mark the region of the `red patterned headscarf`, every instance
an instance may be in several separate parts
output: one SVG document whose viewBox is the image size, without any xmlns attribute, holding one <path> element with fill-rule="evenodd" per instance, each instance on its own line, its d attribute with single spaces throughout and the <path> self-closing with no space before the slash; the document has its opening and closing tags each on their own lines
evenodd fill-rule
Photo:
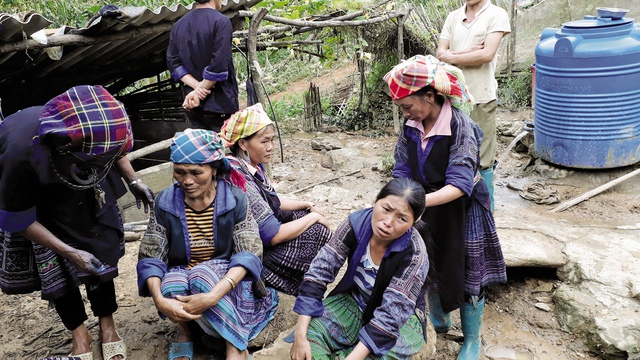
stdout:
<svg viewBox="0 0 640 360">
<path fill-rule="evenodd" d="M 401 62 L 384 76 L 384 80 L 387 82 L 393 100 L 400 99 L 410 95 L 427 86 L 430 86 L 449 99 L 453 106 L 468 113 L 473 109 L 473 98 L 466 85 L 464 75 L 460 69 L 452 65 L 440 61 L 432 55 L 417 55 Z"/>
</svg>

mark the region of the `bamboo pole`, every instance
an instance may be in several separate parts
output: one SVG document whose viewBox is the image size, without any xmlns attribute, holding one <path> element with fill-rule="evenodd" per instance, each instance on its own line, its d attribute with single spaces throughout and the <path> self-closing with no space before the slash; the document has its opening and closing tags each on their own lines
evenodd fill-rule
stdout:
<svg viewBox="0 0 640 360">
<path fill-rule="evenodd" d="M 172 139 L 167 139 L 151 145 L 150 145 L 127 154 L 127 158 L 131 161 L 161 150 L 168 148 L 171 146 Z"/>
<path fill-rule="evenodd" d="M 602 192 L 620 183 L 640 174 L 640 168 L 634 171 L 611 181 L 592 190 L 586 193 L 568 201 L 554 208 L 548 212 L 553 213 L 559 212 L 565 210 Z"/>
</svg>

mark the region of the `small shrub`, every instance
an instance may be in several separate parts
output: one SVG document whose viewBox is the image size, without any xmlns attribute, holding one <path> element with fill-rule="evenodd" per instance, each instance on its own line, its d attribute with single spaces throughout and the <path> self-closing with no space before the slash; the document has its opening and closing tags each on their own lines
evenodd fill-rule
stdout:
<svg viewBox="0 0 640 360">
<path fill-rule="evenodd" d="M 532 75 L 530 70 L 527 70 L 518 74 L 514 73 L 510 76 L 502 76 L 497 78 L 499 84 L 498 88 L 497 97 L 500 102 L 499 104 L 509 109 L 514 111 L 522 108 L 531 106 L 532 84 Z"/>
<path fill-rule="evenodd" d="M 394 153 L 387 153 L 382 156 L 382 157 L 381 161 L 382 165 L 381 173 L 387 176 L 391 176 L 393 168 L 395 164 L 395 160 L 393 154 Z"/>
</svg>

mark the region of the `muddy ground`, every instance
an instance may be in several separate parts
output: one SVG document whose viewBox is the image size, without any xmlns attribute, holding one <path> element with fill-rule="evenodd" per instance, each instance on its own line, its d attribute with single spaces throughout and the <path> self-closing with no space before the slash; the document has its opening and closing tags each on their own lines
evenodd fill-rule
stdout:
<svg viewBox="0 0 640 360">
<path fill-rule="evenodd" d="M 600 359 L 587 349 L 582 340 L 562 328 L 557 322 L 551 295 L 558 280 L 553 269 L 509 268 L 509 283 L 488 289 L 483 332 L 484 349 L 495 358 L 511 358 L 515 352 L 518 359 L 556 360 L 561 359 Z M 64 329 L 54 310 L 36 293 L 16 296 L 0 295 L 0 359 L 36 359 L 48 356 L 69 354 L 70 348 L 70 333 Z M 121 275 L 117 278 L 116 285 L 120 307 L 115 316 L 120 335 L 125 339 L 129 349 L 129 359 L 166 359 L 170 341 L 175 335 L 175 327 L 171 322 L 160 320 L 150 299 L 137 297 L 135 268 L 139 243 L 134 241 L 127 243 L 126 254 L 120 263 Z M 339 139 L 344 146 L 360 149 L 366 157 L 381 156 L 392 153 L 396 137 L 387 128 L 387 135 L 373 137 L 366 133 L 308 133 L 298 132 L 282 135 L 285 159 L 283 164 L 277 155 L 273 165 L 278 193 L 286 194 L 339 176 L 347 171 L 332 171 L 319 166 L 324 152 L 312 150 L 311 143 L 316 137 L 331 137 Z M 513 137 L 504 135 L 500 137 L 499 157 L 503 159 L 496 177 L 496 207 L 495 216 L 498 230 L 502 219 L 517 217 L 527 222 L 527 213 L 547 215 L 551 205 L 539 205 L 521 198 L 507 184 L 519 184 L 539 176 L 528 173 L 531 158 L 525 153 L 512 152 L 503 158 L 501 154 Z M 534 217 L 553 221 L 558 218 L 587 225 L 598 219 L 599 224 L 620 225 L 633 225 L 640 222 L 640 201 L 625 191 L 618 192 L 615 188 L 558 214 Z M 324 183 L 324 186 L 339 187 L 357 193 L 354 200 L 321 203 L 334 229 L 348 213 L 370 203 L 377 192 L 388 178 L 377 166 L 363 168 L 360 172 Z M 559 192 L 561 200 L 573 198 L 615 177 L 606 171 L 597 171 L 593 177 L 583 176 L 574 180 L 570 177 L 551 181 Z M 533 121 L 532 110 L 517 112 L 500 110 L 498 117 L 500 125 L 504 129 L 521 127 L 524 121 Z M 459 346 L 455 336 L 438 335 L 436 359 L 455 359 Z M 288 349 L 282 342 L 277 342 L 274 349 L 264 351 L 256 347 L 251 349 L 255 359 L 287 359 Z M 224 353 L 197 343 L 195 359 L 224 359 Z M 101 359 L 95 318 L 91 316 L 88 323 L 94 338 L 94 359 Z M 294 194 L 301 199 L 313 199 L 312 189 Z M 538 309 L 533 305 L 542 302 L 548 304 L 550 311 Z M 459 331 L 459 317 L 454 314 L 454 325 Z M 544 220 L 538 225 L 544 228 Z"/>
</svg>

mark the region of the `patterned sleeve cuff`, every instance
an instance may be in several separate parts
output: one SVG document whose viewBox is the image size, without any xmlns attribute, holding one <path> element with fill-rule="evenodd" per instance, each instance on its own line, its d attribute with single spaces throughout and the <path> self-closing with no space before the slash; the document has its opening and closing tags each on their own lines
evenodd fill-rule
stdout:
<svg viewBox="0 0 640 360">
<path fill-rule="evenodd" d="M 5 231 L 12 232 L 16 232 L 21 231 L 25 229 L 30 225 L 36 221 L 36 210 L 35 206 L 23 211 L 15 212 L 0 210 L 0 228 Z"/>
</svg>

